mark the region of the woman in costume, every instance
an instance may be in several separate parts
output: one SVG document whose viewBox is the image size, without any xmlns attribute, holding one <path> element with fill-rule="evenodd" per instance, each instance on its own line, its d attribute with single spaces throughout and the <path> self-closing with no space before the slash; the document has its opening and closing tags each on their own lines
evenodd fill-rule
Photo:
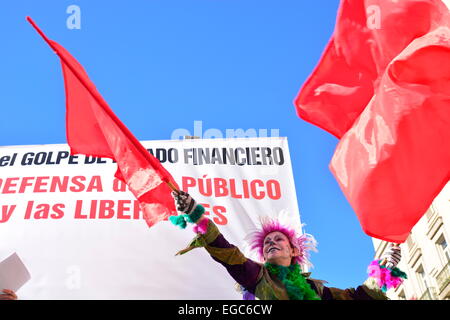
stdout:
<svg viewBox="0 0 450 320">
<path fill-rule="evenodd" d="M 384 292 L 386 288 L 386 281 L 377 283 L 374 277 L 370 277 L 360 286 L 356 288 L 342 289 L 326 287 L 323 281 L 310 278 L 308 273 L 302 273 L 300 264 L 308 264 L 308 250 L 315 250 L 315 242 L 311 235 L 299 235 L 291 227 L 282 225 L 279 221 L 267 219 L 262 221 L 261 229 L 253 233 L 248 237 L 251 249 L 256 249 L 263 263 L 259 263 L 245 257 L 238 248 L 227 241 L 212 221 L 203 216 L 205 209 L 200 205 L 186 192 L 181 191 L 172 193 L 179 211 L 184 214 L 177 216 L 171 216 L 170 221 L 184 229 L 188 223 L 195 223 L 194 230 L 197 234 L 186 249 L 182 250 L 177 254 L 183 254 L 197 247 L 204 247 L 215 261 L 223 265 L 238 284 L 244 299 L 249 300 L 257 298 L 263 300 L 388 300 Z M 373 275 L 381 270 L 392 270 L 400 260 L 400 247 L 393 247 L 385 255 L 383 265 L 378 261 L 378 269 L 372 271 Z"/>
</svg>

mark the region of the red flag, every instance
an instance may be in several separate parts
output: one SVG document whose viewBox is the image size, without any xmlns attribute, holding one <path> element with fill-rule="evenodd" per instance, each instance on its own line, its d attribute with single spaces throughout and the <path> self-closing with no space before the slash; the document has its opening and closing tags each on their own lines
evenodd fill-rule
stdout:
<svg viewBox="0 0 450 320">
<path fill-rule="evenodd" d="M 345 134 L 369 102 L 388 64 L 405 48 L 415 39 L 424 35 L 442 24 L 447 23 L 448 9 L 440 0 L 409 0 L 403 1 L 381 0 L 342 0 L 337 17 L 335 32 L 325 50 L 318 65 L 302 87 L 294 101 L 298 116 L 340 138 Z"/>
<path fill-rule="evenodd" d="M 434 199 L 450 179 L 450 28 L 444 27 L 416 40 L 401 53 L 389 66 L 374 97 L 350 130 L 340 140 L 330 165 L 331 169 L 344 193 L 357 214 L 363 229 L 368 235 L 387 241 L 400 243 L 406 240 L 411 230 L 427 210 Z"/>
<path fill-rule="evenodd" d="M 130 190 L 138 200 L 145 219 L 149 227 L 162 220 L 167 220 L 168 216 L 177 214 L 174 202 L 170 194 L 172 189 L 167 185 L 169 183 L 178 188 L 172 177 L 163 167 L 160 162 L 147 151 L 112 111 L 91 82 L 82 66 L 59 44 L 47 38 L 28 16 L 27 19 L 56 53 L 60 57 L 64 76 L 66 95 L 66 122 L 67 138 L 72 154 L 83 154 L 91 156 L 111 158 L 117 162 L 118 168 L 115 176 L 127 184 Z"/>
<path fill-rule="evenodd" d="M 387 1 L 383 0 L 342 0 L 339 12 L 335 32 L 318 66 L 300 91 L 295 101 L 298 113 L 303 118 L 341 138 L 330 165 L 332 171 L 345 195 L 355 211 L 363 229 L 368 235 L 387 241 L 400 243 L 405 241 L 413 227 L 422 216 L 450 178 L 450 33 L 447 8 L 441 1 L 429 0 Z M 379 10 L 379 20 L 368 22 L 370 10 Z"/>
</svg>

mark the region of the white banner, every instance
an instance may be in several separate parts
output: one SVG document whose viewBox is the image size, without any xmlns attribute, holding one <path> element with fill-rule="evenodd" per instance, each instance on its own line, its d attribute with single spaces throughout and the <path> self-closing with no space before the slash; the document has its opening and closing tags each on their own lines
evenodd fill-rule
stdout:
<svg viewBox="0 0 450 320">
<path fill-rule="evenodd" d="M 202 247 L 180 256 L 174 254 L 187 246 L 195 235 L 190 226 L 183 230 L 165 221 L 149 229 L 143 219 L 135 198 L 114 176 L 117 165 L 108 159 L 86 157 L 82 155 L 70 156 L 68 145 L 41 145 L 35 146 L 0 147 L 0 262 L 16 251 L 31 274 L 31 279 L 18 292 L 19 299 L 241 299 L 241 295 L 234 290 L 234 282 L 224 267 L 213 260 Z M 196 140 L 144 141 L 143 145 L 159 159 L 181 187 L 205 207 L 209 218 L 213 220 L 230 243 L 237 245 L 250 258 L 256 258 L 246 250 L 243 240 L 250 230 L 254 229 L 261 215 L 275 216 L 284 210 L 300 229 L 300 220 L 288 146 L 286 138 L 246 138 L 242 139 L 208 139 Z"/>
</svg>

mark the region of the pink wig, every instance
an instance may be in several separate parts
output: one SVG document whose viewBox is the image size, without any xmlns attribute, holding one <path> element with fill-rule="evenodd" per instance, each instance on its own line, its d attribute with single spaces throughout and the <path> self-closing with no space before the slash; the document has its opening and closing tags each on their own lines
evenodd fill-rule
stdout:
<svg viewBox="0 0 450 320">
<path fill-rule="evenodd" d="M 311 266 L 313 265 L 309 261 L 309 251 L 316 251 L 316 242 L 313 236 L 308 234 L 303 234 L 299 235 L 293 228 L 286 227 L 276 220 L 270 219 L 265 219 L 261 221 L 261 229 L 252 233 L 247 237 L 249 244 L 251 250 L 257 251 L 260 260 L 264 262 L 264 252 L 263 254 L 264 241 L 267 235 L 277 231 L 283 233 L 289 240 L 292 247 L 299 249 L 299 255 L 293 258 L 293 263 L 304 264 Z"/>
</svg>

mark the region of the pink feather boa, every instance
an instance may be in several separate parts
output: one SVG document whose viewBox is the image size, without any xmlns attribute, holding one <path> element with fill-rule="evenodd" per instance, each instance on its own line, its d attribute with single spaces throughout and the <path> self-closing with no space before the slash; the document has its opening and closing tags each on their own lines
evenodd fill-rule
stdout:
<svg viewBox="0 0 450 320">
<path fill-rule="evenodd" d="M 388 268 L 380 266 L 380 260 L 375 260 L 371 262 L 368 268 L 369 277 L 376 279 L 378 285 L 382 290 L 384 292 L 391 288 L 397 288 L 403 281 L 403 277 L 393 275 L 392 270 Z"/>
<path fill-rule="evenodd" d="M 208 225 L 208 221 L 210 221 L 206 218 L 203 218 L 200 222 L 193 227 L 193 231 L 196 233 L 205 234 L 207 230 Z"/>
</svg>

